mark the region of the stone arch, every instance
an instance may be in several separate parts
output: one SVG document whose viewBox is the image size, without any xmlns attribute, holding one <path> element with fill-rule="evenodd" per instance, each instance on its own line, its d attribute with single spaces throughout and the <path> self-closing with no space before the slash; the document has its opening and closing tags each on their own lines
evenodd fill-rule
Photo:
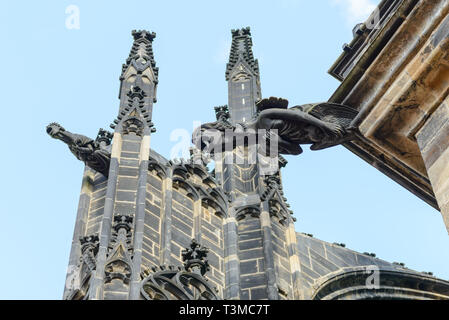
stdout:
<svg viewBox="0 0 449 320">
<path fill-rule="evenodd" d="M 378 286 L 371 288 L 366 283 L 367 279 L 372 273 L 367 271 L 367 266 L 362 267 L 348 268 L 341 272 L 327 276 L 321 279 L 315 287 L 316 289 L 312 295 L 311 300 L 381 300 L 386 299 L 390 300 L 394 299 L 409 300 L 428 299 L 432 300 L 445 299 L 449 299 L 449 282 L 432 277 L 428 275 L 391 269 L 379 269 L 377 272 L 379 281 Z M 377 266 L 371 266 L 376 270 Z"/>
<path fill-rule="evenodd" d="M 164 179 L 167 175 L 167 171 L 165 166 L 158 162 L 158 161 L 150 159 L 148 165 L 148 170 L 150 171 L 154 171 L 156 174 L 160 179 Z"/>
<path fill-rule="evenodd" d="M 190 174 L 189 173 L 185 166 L 181 165 L 175 165 L 172 170 L 173 174 L 173 177 L 178 176 L 183 179 L 188 179 Z"/>
<path fill-rule="evenodd" d="M 177 177 L 174 177 L 173 180 L 173 186 L 175 189 L 180 188 L 184 189 L 187 193 L 187 196 L 193 200 L 194 201 L 198 200 L 200 197 L 199 193 L 198 192 L 194 186 L 190 183 L 181 178 Z"/>
<path fill-rule="evenodd" d="M 246 216 L 250 215 L 252 217 L 259 218 L 261 211 L 260 212 L 260 207 L 257 205 L 248 205 L 250 206 L 245 206 L 238 209 L 235 213 L 235 217 L 237 221 L 243 220 Z"/>
</svg>

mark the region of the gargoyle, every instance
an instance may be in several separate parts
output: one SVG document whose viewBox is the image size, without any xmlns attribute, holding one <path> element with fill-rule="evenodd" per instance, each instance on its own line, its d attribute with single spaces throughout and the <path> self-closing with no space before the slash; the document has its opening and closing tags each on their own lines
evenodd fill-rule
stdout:
<svg viewBox="0 0 449 320">
<path fill-rule="evenodd" d="M 225 132 L 233 132 L 233 136 L 236 131 L 236 126 L 235 126 L 229 122 L 229 114 L 227 106 L 223 106 L 217 107 L 215 109 L 217 121 L 203 124 L 199 127 L 194 130 L 192 137 L 192 141 L 196 148 L 201 151 L 206 158 L 214 155 L 214 146 L 222 144 L 223 149 L 222 147 L 221 151 L 225 150 L 224 148 L 227 142 Z M 240 131 L 244 131 L 243 127 Z"/>
<path fill-rule="evenodd" d="M 225 119 L 219 119 L 215 122 L 205 124 L 195 130 L 192 141 L 199 149 L 211 151 L 213 146 L 220 145 L 224 149 L 230 142 L 235 143 L 240 138 L 259 134 L 261 129 L 266 130 L 266 144 L 260 145 L 262 154 L 266 154 L 266 150 L 273 139 L 277 139 L 278 149 L 279 154 L 300 155 L 303 151 L 300 145 L 305 144 L 311 144 L 311 150 L 319 150 L 335 146 L 354 139 L 355 135 L 349 128 L 352 121 L 357 114 L 355 109 L 340 104 L 328 103 L 319 103 L 296 106 L 288 109 L 288 101 L 284 99 L 271 97 L 260 101 L 256 104 L 258 113 L 253 119 L 247 122 L 232 124 Z M 258 139 L 259 144 L 262 139 Z"/>
<path fill-rule="evenodd" d="M 58 139 L 67 144 L 70 150 L 75 156 L 79 160 L 83 161 L 86 165 L 108 177 L 111 154 L 100 145 L 100 142 L 79 134 L 75 134 L 65 130 L 62 126 L 57 123 L 51 123 L 46 128 L 46 132 L 53 138 Z"/>
<path fill-rule="evenodd" d="M 286 154 L 298 155 L 302 153 L 301 144 L 311 144 L 311 150 L 320 150 L 335 146 L 354 139 L 356 135 L 350 130 L 350 125 L 352 121 L 358 113 L 355 109 L 347 106 L 328 102 L 322 103 L 307 104 L 293 107 L 288 109 L 288 101 L 284 99 L 271 97 L 260 101 L 256 104 L 259 113 L 255 120 L 247 124 L 244 124 L 246 128 L 256 130 L 263 129 L 270 131 L 273 129 L 277 129 L 279 153 Z M 272 132 L 270 137 L 273 138 Z"/>
</svg>

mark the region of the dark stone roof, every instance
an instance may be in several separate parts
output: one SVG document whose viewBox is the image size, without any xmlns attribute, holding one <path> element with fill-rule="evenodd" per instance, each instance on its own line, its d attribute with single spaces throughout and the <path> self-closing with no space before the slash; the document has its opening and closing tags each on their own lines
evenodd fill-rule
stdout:
<svg viewBox="0 0 449 320">
<path fill-rule="evenodd" d="M 375 257 L 375 255 L 370 253 L 361 253 L 348 249 L 342 244 L 333 244 L 314 238 L 310 235 L 301 233 L 297 233 L 297 239 L 301 271 L 302 282 L 304 287 L 314 289 L 324 279 L 353 270 L 364 269 L 359 267 L 378 266 L 379 270 L 396 272 L 420 277 L 436 279 L 427 273 L 413 271 L 398 263 L 391 263 Z"/>
<path fill-rule="evenodd" d="M 168 161 L 169 162 L 165 157 L 161 155 L 153 149 L 150 149 L 150 159 L 153 159 L 159 163 L 164 165 L 168 165 Z"/>
</svg>

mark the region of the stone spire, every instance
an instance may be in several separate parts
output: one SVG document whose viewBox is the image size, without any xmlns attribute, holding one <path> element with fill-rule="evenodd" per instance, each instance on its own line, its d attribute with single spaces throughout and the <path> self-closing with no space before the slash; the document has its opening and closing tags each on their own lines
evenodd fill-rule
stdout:
<svg viewBox="0 0 449 320">
<path fill-rule="evenodd" d="M 156 101 L 156 92 L 158 81 L 158 69 L 155 62 L 153 53 L 152 42 L 156 36 L 155 32 L 144 31 L 146 30 L 138 31 L 134 30 L 132 33 L 134 40 L 129 56 L 122 68 L 122 72 L 120 78 L 121 83 L 119 95 L 120 103 L 119 114 L 117 118 L 111 126 L 114 129 L 126 119 L 132 117 L 138 119 L 151 128 L 153 125 L 151 121 L 153 105 Z"/>
<path fill-rule="evenodd" d="M 232 123 L 249 121 L 256 113 L 255 103 L 261 98 L 261 95 L 258 60 L 254 58 L 252 50 L 252 42 L 250 28 L 241 28 L 243 29 L 232 30 L 232 42 L 229 60 L 227 64 L 225 75 L 228 82 L 229 108 L 230 116 Z"/>
<path fill-rule="evenodd" d="M 158 74 L 158 69 L 155 62 L 154 57 L 152 46 L 152 42 L 156 37 L 156 33 L 144 30 L 140 31 L 133 30 L 132 33 L 134 40 L 129 56 L 125 63 L 122 67 L 122 73 L 120 78 L 121 82 L 124 78 L 124 75 L 129 66 L 134 62 L 139 62 L 143 66 L 147 66 L 148 61 L 155 75 L 155 82 L 157 82 Z"/>
<path fill-rule="evenodd" d="M 232 30 L 232 41 L 230 54 L 229 61 L 226 68 L 226 80 L 229 81 L 231 75 L 234 68 L 238 65 L 239 61 L 244 62 L 254 75 L 259 75 L 259 67 L 257 59 L 254 59 L 252 48 L 252 41 L 250 29 L 249 27 L 240 29 Z"/>
</svg>

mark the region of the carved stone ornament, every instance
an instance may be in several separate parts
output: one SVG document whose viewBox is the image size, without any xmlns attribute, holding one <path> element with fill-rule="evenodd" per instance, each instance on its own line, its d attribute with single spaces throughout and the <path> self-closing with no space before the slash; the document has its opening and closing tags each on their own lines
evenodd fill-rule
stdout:
<svg viewBox="0 0 449 320">
<path fill-rule="evenodd" d="M 101 141 L 106 141 L 103 139 L 107 139 L 107 135 L 101 136 L 95 140 L 79 134 L 75 134 L 65 130 L 62 126 L 57 123 L 52 123 L 47 126 L 46 131 L 51 137 L 62 141 L 67 144 L 70 150 L 75 156 L 79 160 L 83 161 L 86 165 L 107 177 L 109 172 L 110 160 L 111 156 L 109 151 L 105 149 L 101 146 Z"/>
<path fill-rule="evenodd" d="M 209 269 L 209 265 L 207 259 L 208 248 L 203 247 L 193 239 L 189 247 L 182 251 L 182 258 L 184 262 L 184 266 L 186 270 L 191 271 L 198 274 L 204 275 Z"/>
<path fill-rule="evenodd" d="M 142 136 L 144 127 L 143 122 L 138 119 L 134 117 L 132 117 L 123 121 L 123 134 L 128 134 L 132 132 L 139 136 Z"/>
<path fill-rule="evenodd" d="M 99 240 L 98 235 L 93 235 L 80 237 L 79 241 L 81 245 L 81 254 L 79 264 L 77 267 L 72 269 L 71 280 L 69 285 L 70 289 L 69 293 L 65 297 L 65 299 L 72 300 L 81 300 L 89 298 L 89 294 L 90 282 L 93 273 L 96 269 L 96 256 L 98 252 L 99 244 Z"/>
<path fill-rule="evenodd" d="M 295 221 L 295 217 L 292 217 L 293 211 L 289 209 L 290 205 L 288 204 L 283 192 L 281 183 L 279 175 L 270 175 L 272 176 L 267 176 L 264 180 L 266 186 L 265 190 L 261 196 L 261 201 L 268 201 L 269 207 L 269 213 L 271 217 L 276 217 L 280 223 L 285 224 L 291 221 Z"/>
<path fill-rule="evenodd" d="M 99 240 L 98 235 L 94 235 L 92 236 L 81 237 L 80 239 L 81 247 L 82 258 L 81 256 L 82 262 L 84 262 L 85 263 L 89 270 L 91 272 L 96 269 L 96 263 L 95 258 L 98 252 Z"/>
<path fill-rule="evenodd" d="M 204 124 L 195 130 L 191 141 L 200 149 L 208 152 L 212 155 L 218 145 L 223 151 L 230 144 L 234 149 L 236 141 L 246 141 L 243 139 L 255 135 L 252 139 L 247 140 L 260 143 L 259 153 L 266 155 L 272 141 L 276 138 L 278 154 L 286 154 L 299 155 L 303 151 L 300 145 L 310 144 L 312 150 L 320 150 L 353 140 L 356 136 L 349 126 L 357 114 L 356 110 L 346 106 L 332 103 L 317 103 L 298 106 L 288 109 L 288 101 L 284 99 L 271 97 L 257 102 L 257 116 L 248 122 L 232 124 L 222 115 L 222 111 L 217 112 L 217 121 Z M 258 137 L 260 130 L 265 130 L 264 136 Z"/>
<path fill-rule="evenodd" d="M 237 221 L 243 220 L 248 215 L 252 217 L 257 218 L 260 216 L 260 209 L 258 205 L 248 205 L 250 206 L 246 206 L 239 208 L 236 212 L 235 217 Z"/>
<path fill-rule="evenodd" d="M 224 134 L 227 131 L 231 132 L 235 131 L 235 126 L 229 122 L 229 117 L 230 119 L 228 108 L 227 106 L 223 106 L 217 107 L 215 109 L 217 121 L 211 123 L 207 123 L 202 125 L 194 130 L 192 137 L 192 141 L 195 146 L 195 148 L 206 154 L 211 156 L 214 155 L 214 146 L 222 144 L 223 146 L 223 151 L 226 142 Z"/>
<path fill-rule="evenodd" d="M 224 122 L 229 120 L 230 118 L 229 109 L 227 105 L 223 105 L 225 106 L 218 106 L 214 108 L 216 116 L 217 121 L 221 121 Z"/>
<path fill-rule="evenodd" d="M 100 128 L 95 141 L 100 145 L 100 146 L 105 147 L 110 145 L 112 141 L 113 135 L 112 133 L 108 131 Z"/>
<path fill-rule="evenodd" d="M 128 284 L 131 278 L 132 270 L 132 231 L 131 233 L 133 217 L 119 214 L 114 216 L 114 223 L 112 227 L 113 230 L 111 240 L 109 247 L 109 252 L 105 267 L 105 282 L 107 283 L 115 279 L 119 279 L 123 281 L 123 283 Z"/>
<path fill-rule="evenodd" d="M 141 294 L 145 300 L 219 300 L 215 288 L 211 287 L 204 275 L 208 269 L 208 263 L 206 259 L 208 250 L 200 245 L 194 240 L 193 240 L 189 248 L 186 248 L 183 252 L 184 267 L 177 267 L 171 266 L 167 268 L 163 266 L 159 267 L 147 268 L 141 275 L 142 280 L 141 289 Z"/>
<path fill-rule="evenodd" d="M 247 128 L 256 130 L 263 129 L 271 131 L 276 129 L 278 135 L 274 134 L 278 141 L 279 153 L 297 155 L 302 153 L 301 144 L 311 144 L 311 150 L 319 150 L 331 147 L 354 139 L 355 137 L 350 128 L 350 124 L 357 114 L 356 110 L 347 106 L 331 103 L 317 103 L 298 106 L 287 109 L 288 101 L 284 99 L 271 97 L 272 98 L 260 100 L 256 105 L 259 113 L 256 119 L 251 123 L 247 125 Z"/>
</svg>

